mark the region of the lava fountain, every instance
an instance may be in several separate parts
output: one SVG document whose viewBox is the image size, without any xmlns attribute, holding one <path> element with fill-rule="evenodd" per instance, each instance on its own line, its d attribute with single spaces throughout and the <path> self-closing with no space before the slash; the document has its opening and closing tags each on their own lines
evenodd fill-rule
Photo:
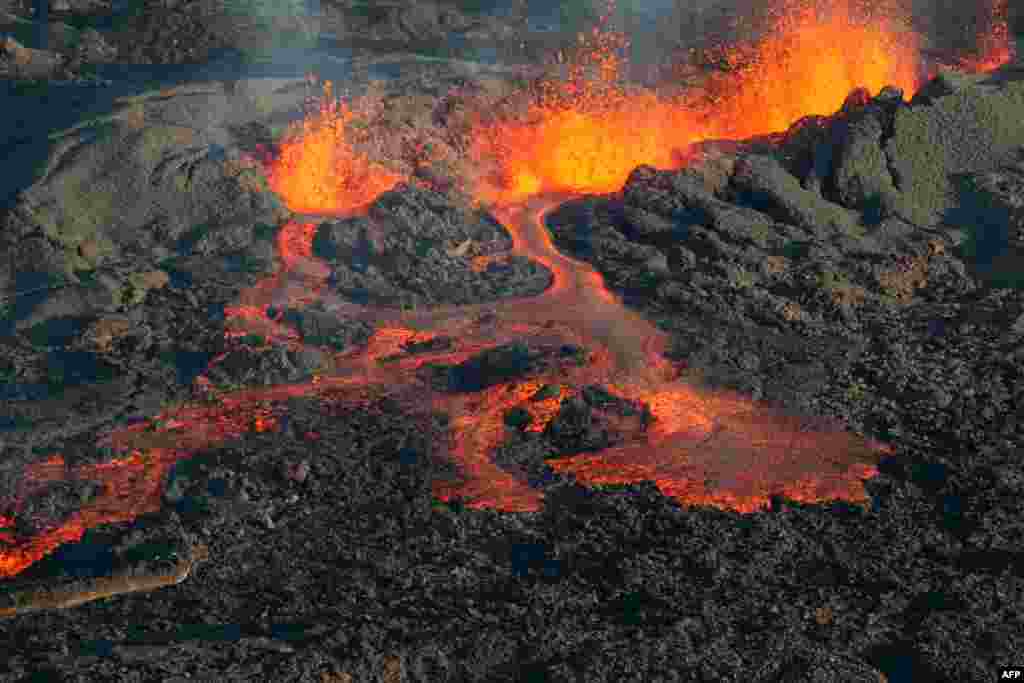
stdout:
<svg viewBox="0 0 1024 683">
<path fill-rule="evenodd" d="M 619 191 L 631 171 L 641 164 L 662 168 L 680 167 L 691 144 L 706 139 L 743 139 L 782 131 L 807 115 L 828 115 L 837 112 L 850 92 L 861 86 L 875 94 L 888 84 L 910 93 L 920 84 L 918 40 L 903 23 L 881 14 L 858 14 L 847 0 L 809 5 L 787 0 L 778 10 L 766 38 L 754 44 L 720 47 L 721 58 L 729 67 L 722 73 L 708 75 L 703 83 L 674 98 L 661 98 L 651 91 L 626 88 L 622 82 L 624 38 L 599 28 L 582 39 L 579 59 L 568 67 L 568 79 L 541 84 L 539 96 L 527 106 L 524 114 L 514 119 L 481 118 L 471 140 L 471 156 L 479 168 L 489 170 L 477 189 L 478 196 L 506 205 L 544 192 L 599 193 Z"/>
<path fill-rule="evenodd" d="M 532 416 L 529 432 L 542 432 L 566 402 L 588 385 L 601 384 L 612 394 L 646 406 L 651 420 L 624 426 L 630 439 L 609 449 L 549 460 L 547 465 L 590 486 L 649 480 L 679 502 L 748 512 L 763 508 L 774 494 L 805 502 L 866 499 L 862 482 L 873 475 L 881 446 L 826 421 L 785 414 L 736 394 L 711 391 L 677 380 L 677 369 L 663 357 L 667 336 L 637 313 L 624 307 L 591 267 L 556 251 L 544 223 L 545 213 L 574 195 L 617 192 L 633 169 L 643 164 L 669 169 L 683 166 L 692 143 L 711 138 L 742 138 L 781 131 L 805 115 L 834 113 L 856 86 L 876 91 L 891 83 L 913 93 L 922 70 L 915 37 L 900 22 L 867 13 L 846 0 L 801 4 L 786 0 L 767 37 L 752 45 L 727 47 L 722 53 L 727 69 L 670 98 L 628 86 L 620 80 L 622 39 L 600 29 L 581 39 L 582 49 L 565 78 L 545 81 L 523 95 L 528 105 L 515 117 L 478 114 L 465 149 L 480 175 L 464 182 L 513 236 L 514 252 L 544 264 L 552 274 L 552 285 L 539 297 L 411 313 L 346 305 L 343 313 L 373 323 L 375 331 L 365 346 L 331 355 L 323 373 L 304 383 L 209 394 L 206 401 L 167 409 L 148 422 L 115 429 L 101 437 L 98 445 L 122 454 L 103 463 L 71 467 L 58 453 L 25 468 L 20 489 L 0 507 L 0 576 L 12 576 L 95 525 L 129 520 L 160 508 L 162 484 L 172 464 L 198 450 L 278 427 L 286 398 L 315 394 L 326 400 L 360 400 L 380 390 L 407 399 L 412 408 L 442 410 L 451 414 L 448 455 L 458 466 L 458 479 L 434 483 L 437 498 L 508 511 L 535 511 L 543 505 L 543 493 L 492 462 L 491 453 L 505 438 L 504 414 L 516 407 Z M 313 255 L 311 243 L 320 217 L 354 214 L 403 180 L 402 175 L 356 150 L 347 133 L 355 111 L 334 99 L 328 83 L 320 107 L 289 132 L 275 154 L 264 158 L 269 184 L 301 218 L 282 227 L 276 244 L 281 267 L 226 308 L 229 338 L 256 331 L 274 344 L 301 348 L 298 333 L 270 315 L 272 308 L 307 304 L 327 296 L 328 267 Z M 524 339 L 536 344 L 572 344 L 591 350 L 583 363 L 556 363 L 528 377 L 456 394 L 432 391 L 416 371 L 428 363 L 461 363 L 499 345 Z M 98 492 L 69 517 L 21 526 L 25 503 L 55 482 L 95 482 Z M 1003 61 L 1001 34 L 997 27 L 983 57 L 975 66 Z M 430 344 L 444 334 L 452 343 L 435 349 Z M 408 353 L 412 345 L 426 346 L 428 352 Z"/>
<path fill-rule="evenodd" d="M 267 178 L 270 186 L 294 213 L 322 213 L 326 210 L 336 213 L 357 210 L 397 184 L 402 177 L 355 150 L 346 129 L 356 115 L 343 101 L 332 97 L 332 84 L 327 82 L 317 108 L 297 125 L 288 130 L 278 149 L 278 155 L 267 164 Z"/>
</svg>

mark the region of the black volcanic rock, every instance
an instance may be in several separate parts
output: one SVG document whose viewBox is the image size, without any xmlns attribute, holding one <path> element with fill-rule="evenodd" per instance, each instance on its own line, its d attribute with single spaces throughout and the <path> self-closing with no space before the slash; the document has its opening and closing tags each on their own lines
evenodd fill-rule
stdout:
<svg viewBox="0 0 1024 683">
<path fill-rule="evenodd" d="M 524 344 L 514 343 L 486 351 L 450 368 L 447 374 L 447 390 L 459 393 L 470 392 L 478 392 L 493 385 L 506 382 L 512 378 L 526 376 L 535 368 L 537 354 Z"/>
<path fill-rule="evenodd" d="M 839 206 L 829 202 L 816 193 L 801 187 L 799 180 L 788 172 L 777 159 L 765 155 L 749 155 L 739 159 L 732 180 L 738 202 L 757 209 L 781 222 L 816 231 L 826 230 L 847 234 L 855 234 L 859 232 L 857 216 Z"/>
<path fill-rule="evenodd" d="M 567 364 L 577 365 L 586 362 L 586 350 L 569 344 L 559 346 L 544 344 L 514 342 L 500 345 L 477 354 L 456 365 L 428 365 L 420 371 L 437 390 L 455 393 L 474 393 L 515 378 L 525 378 Z"/>
<path fill-rule="evenodd" d="M 635 402 L 625 400 L 610 393 L 600 386 L 586 386 L 577 396 L 563 402 L 559 412 L 544 430 L 544 434 L 556 453 L 562 456 L 585 451 L 596 451 L 618 444 L 631 437 L 636 438 L 648 425 L 651 417 L 645 406 Z"/>
<path fill-rule="evenodd" d="M 1013 78 L 997 82 L 993 77 L 973 77 L 963 86 L 919 106 L 900 108 L 896 113 L 891 137 L 885 142 L 885 151 L 895 183 L 906 203 L 901 216 L 916 225 L 933 226 L 943 218 L 943 214 L 958 203 L 953 181 L 956 176 L 993 170 L 1014 160 L 1024 138 L 1024 80 Z"/>
<path fill-rule="evenodd" d="M 11 206 L 0 213 L 0 244 L 8 244 L 0 268 L 0 292 L 5 295 L 29 291 L 33 296 L 18 299 L 13 316 L 22 328 L 59 316 L 97 314 L 140 303 L 150 278 L 167 277 L 173 259 L 178 269 L 202 280 L 212 271 L 227 278 L 244 278 L 248 272 L 267 271 L 273 266 L 257 236 L 257 225 L 276 225 L 290 215 L 267 185 L 262 173 L 244 161 L 229 131 L 256 116 L 250 105 L 255 92 L 212 83 L 151 91 L 106 103 L 102 97 L 92 106 L 103 112 L 86 121 L 51 133 L 52 144 L 37 164 L 29 185 L 16 193 Z M 266 107 L 295 107 L 302 99 L 279 82 L 259 92 Z"/>
<path fill-rule="evenodd" d="M 466 304 L 539 294 L 550 284 L 550 273 L 542 266 L 517 255 L 507 255 L 511 248 L 511 238 L 505 229 L 486 213 L 461 207 L 446 195 L 413 185 L 402 184 L 377 199 L 364 216 L 322 223 L 314 239 L 314 253 L 324 259 L 333 267 L 331 285 L 341 296 L 363 303 L 394 305 Z M 472 260 L 476 257 L 491 258 L 486 267 L 474 269 Z"/>
<path fill-rule="evenodd" d="M 891 214 L 898 199 L 897 193 L 882 145 L 891 134 L 896 111 L 902 104 L 902 93 L 895 91 L 881 93 L 878 98 L 865 104 L 848 108 L 831 124 L 830 139 L 826 147 L 834 150 L 834 158 L 826 190 L 833 192 L 839 203 L 846 207 L 861 212 L 869 223 L 877 222 Z"/>
<path fill-rule="evenodd" d="M 317 346 L 328 346 L 336 350 L 343 350 L 353 345 L 364 343 L 372 333 L 372 327 L 361 321 L 347 320 L 318 306 L 312 306 L 302 309 L 289 309 L 283 313 L 283 321 L 293 325 L 300 335 L 304 343 Z"/>
<path fill-rule="evenodd" d="M 92 498 L 102 487 L 97 483 L 84 481 L 57 481 L 48 486 L 42 491 L 31 497 L 15 516 L 15 527 L 19 533 L 29 536 L 57 526 Z"/>
<path fill-rule="evenodd" d="M 325 359 L 324 355 L 315 349 L 289 350 L 279 347 L 262 348 L 243 345 L 230 351 L 208 369 L 207 376 L 215 384 L 234 387 L 249 385 L 271 385 L 307 379 L 322 365 Z"/>
<path fill-rule="evenodd" d="M 961 203 L 950 214 L 958 223 L 971 226 L 965 247 L 987 280 L 1011 286 L 1019 286 L 1022 281 L 1021 266 L 1024 261 L 1024 162 L 1019 161 L 996 170 L 963 178 Z M 1024 149 L 1020 152 L 1024 158 Z"/>
</svg>

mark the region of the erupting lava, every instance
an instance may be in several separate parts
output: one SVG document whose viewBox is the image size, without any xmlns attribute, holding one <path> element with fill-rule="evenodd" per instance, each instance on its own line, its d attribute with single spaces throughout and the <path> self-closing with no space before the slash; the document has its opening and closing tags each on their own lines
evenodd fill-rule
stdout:
<svg viewBox="0 0 1024 683">
<path fill-rule="evenodd" d="M 619 191 L 631 171 L 642 163 L 661 168 L 680 167 L 692 143 L 709 139 L 742 139 L 783 131 L 803 116 L 834 114 L 854 88 L 863 87 L 875 94 L 888 84 L 912 93 L 919 81 L 918 40 L 912 32 L 884 14 L 856 13 L 848 0 L 810 6 L 790 0 L 782 5 L 766 38 L 754 45 L 722 47 L 720 56 L 729 68 L 674 98 L 660 98 L 654 92 L 629 90 L 622 85 L 624 40 L 616 34 L 597 29 L 583 41 L 582 59 L 570 66 L 567 82 L 551 82 L 518 120 L 482 120 L 472 138 L 471 156 L 480 167 L 493 169 L 477 193 L 488 200 L 508 204 L 545 192 L 602 193 Z"/>
<path fill-rule="evenodd" d="M 195 450 L 277 427 L 283 399 L 309 394 L 350 400 L 376 388 L 451 414 L 450 457 L 459 465 L 460 479 L 436 483 L 435 496 L 510 511 L 538 510 L 544 494 L 492 462 L 491 453 L 505 438 L 504 416 L 514 407 L 529 413 L 528 432 L 542 432 L 566 402 L 588 385 L 604 385 L 611 394 L 647 407 L 649 420 L 624 420 L 625 442 L 608 449 L 548 461 L 554 471 L 571 473 L 583 484 L 606 484 L 653 480 L 664 493 L 684 502 L 753 512 L 777 494 L 805 502 L 839 499 L 861 502 L 881 447 L 835 425 L 811 424 L 734 394 L 707 391 L 678 380 L 675 367 L 663 357 L 667 336 L 616 299 L 593 269 L 556 251 L 544 224 L 544 213 L 575 194 L 616 192 L 636 166 L 681 167 L 693 142 L 713 138 L 743 138 L 781 131 L 804 116 L 836 112 L 853 88 L 894 85 L 913 92 L 921 69 L 915 37 L 896 20 L 855 11 L 851 0 L 805 5 L 786 0 L 768 36 L 755 45 L 728 48 L 722 55 L 726 70 L 671 98 L 620 83 L 620 38 L 600 29 L 586 39 L 582 59 L 570 67 L 567 80 L 544 82 L 520 116 L 479 116 L 466 147 L 483 176 L 470 187 L 514 236 L 514 252 L 544 264 L 554 276 L 550 288 L 540 297 L 411 313 L 344 304 L 343 313 L 373 323 L 376 331 L 364 347 L 332 355 L 323 373 L 308 383 L 243 390 L 163 413 L 148 423 L 114 430 L 100 444 L 127 454 L 102 464 L 69 468 L 59 454 L 26 469 L 21 489 L 0 514 L 0 576 L 11 576 L 99 523 L 125 521 L 160 507 L 162 483 L 171 465 Z M 290 132 L 266 168 L 270 184 L 291 210 L 308 216 L 282 227 L 277 245 L 282 265 L 277 273 L 242 294 L 228 312 L 230 336 L 256 332 L 276 344 L 301 347 L 297 333 L 267 312 L 273 307 L 305 305 L 325 296 L 329 268 L 311 253 L 317 217 L 352 214 L 398 184 L 403 178 L 355 150 L 346 133 L 354 111 L 332 99 L 329 83 L 321 107 Z M 416 371 L 428 363 L 458 364 L 500 344 L 526 339 L 538 345 L 570 345 L 590 351 L 582 363 L 557 363 L 528 377 L 461 393 L 431 391 Z M 15 524 L 25 501 L 55 481 L 94 481 L 101 491 L 72 516 L 23 535 Z M 979 65 L 1009 59 L 1004 24 L 996 24 Z M 432 347 L 443 332 L 450 344 Z M 428 351 L 408 352 L 417 342 Z"/>
<path fill-rule="evenodd" d="M 332 97 L 331 84 L 327 82 L 319 109 L 302 121 L 300 126 L 293 128 L 279 146 L 279 156 L 268 168 L 267 177 L 270 186 L 292 211 L 314 213 L 328 207 L 335 211 L 357 209 L 373 201 L 378 195 L 394 187 L 401 177 L 353 150 L 345 127 L 354 119 L 354 113 L 342 102 Z"/>
</svg>

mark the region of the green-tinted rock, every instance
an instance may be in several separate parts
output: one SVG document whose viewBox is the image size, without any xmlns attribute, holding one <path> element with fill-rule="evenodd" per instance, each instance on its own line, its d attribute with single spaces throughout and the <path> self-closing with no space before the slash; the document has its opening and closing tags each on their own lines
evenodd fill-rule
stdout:
<svg viewBox="0 0 1024 683">
<path fill-rule="evenodd" d="M 930 99 L 931 104 L 903 108 L 896 113 L 893 135 L 886 146 L 886 154 L 897 187 L 903 195 L 901 212 L 904 218 L 917 225 L 928 226 L 936 224 L 956 202 L 952 176 L 991 170 L 1007 163 L 1024 144 L 1024 81 L 1007 82 L 997 86 L 968 81 L 948 94 Z"/>
</svg>

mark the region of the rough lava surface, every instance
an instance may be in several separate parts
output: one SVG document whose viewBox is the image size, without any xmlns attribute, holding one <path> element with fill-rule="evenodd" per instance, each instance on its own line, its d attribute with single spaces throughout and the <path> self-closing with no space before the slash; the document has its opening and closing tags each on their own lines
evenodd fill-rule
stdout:
<svg viewBox="0 0 1024 683">
<path fill-rule="evenodd" d="M 544 431 L 529 431 L 512 414 L 493 462 L 546 493 L 540 512 L 513 514 L 437 502 L 431 484 L 453 475 L 444 451 L 445 416 L 410 411 L 406 402 L 371 396 L 357 404 L 296 396 L 271 409 L 277 429 L 252 429 L 176 464 L 159 486 L 162 508 L 131 521 L 97 526 L 0 587 L 0 610 L 15 606 L 28 585 L 72 587 L 96 575 L 129 576 L 162 568 L 197 543 L 210 555 L 174 586 L 10 618 L 0 633 L 0 680 L 539 681 L 986 681 L 1024 649 L 1024 287 L 1024 71 L 1013 65 L 983 76 L 938 75 L 908 103 L 892 91 L 852 94 L 836 117 L 805 120 L 772 139 L 703 143 L 698 161 L 679 171 L 637 167 L 619 193 L 577 198 L 551 211 L 546 224 L 558 249 L 593 265 L 613 292 L 671 336 L 670 355 L 692 380 L 844 423 L 894 446 L 866 487 L 867 504 L 776 502 L 752 514 L 680 505 L 649 483 L 588 487 L 544 464 L 554 455 L 615 445 L 618 426 L 644 411 L 593 386 L 564 404 Z M 286 306 L 279 314 L 314 351 L 225 335 L 237 295 L 280 265 L 274 241 L 290 217 L 252 156 L 298 116 L 311 87 L 300 75 L 250 75 L 241 71 L 178 84 L 90 83 L 6 95 L 18 125 L 3 133 L 3 147 L 16 161 L 0 214 L 0 517 L 7 516 L 5 493 L 23 487 L 23 467 L 57 451 L 72 468 L 102 467 L 112 457 L 96 440 L 110 426 L 141 423 L 173 403 L 201 401 L 207 390 L 312 381 L 328 353 L 364 344 L 373 326 L 338 313 L 331 300 L 409 306 L 484 303 L 542 292 L 551 276 L 538 262 L 504 257 L 512 242 L 501 224 L 444 183 L 399 185 L 353 217 L 316 223 L 313 248 L 324 264 L 328 303 Z M 440 387 L 469 392 L 572 359 L 579 349 L 511 344 L 456 364 L 422 369 Z M 429 98 L 456 85 L 500 92 L 504 78 L 477 67 L 430 63 L 407 57 L 402 77 L 371 86 L 352 75 L 352 88 L 381 87 L 410 116 L 458 118 L 449 107 L 419 110 L 408 83 L 418 79 Z M 17 511 L 17 533 L 29 534 L 67 519 L 102 492 L 86 480 L 55 479 Z M 403 13 L 398 3 L 374 22 L 374 39 L 406 40 L 440 25 L 501 32 L 464 14 Z M 319 20 L 356 19 L 331 5 Z M 45 145 L 31 129 L 34 116 L 46 121 Z M 409 353 L 443 349 L 442 336 Z M 195 379 L 219 356 L 205 386 Z M 11 63 L 75 68 L 26 58 Z"/>
</svg>

